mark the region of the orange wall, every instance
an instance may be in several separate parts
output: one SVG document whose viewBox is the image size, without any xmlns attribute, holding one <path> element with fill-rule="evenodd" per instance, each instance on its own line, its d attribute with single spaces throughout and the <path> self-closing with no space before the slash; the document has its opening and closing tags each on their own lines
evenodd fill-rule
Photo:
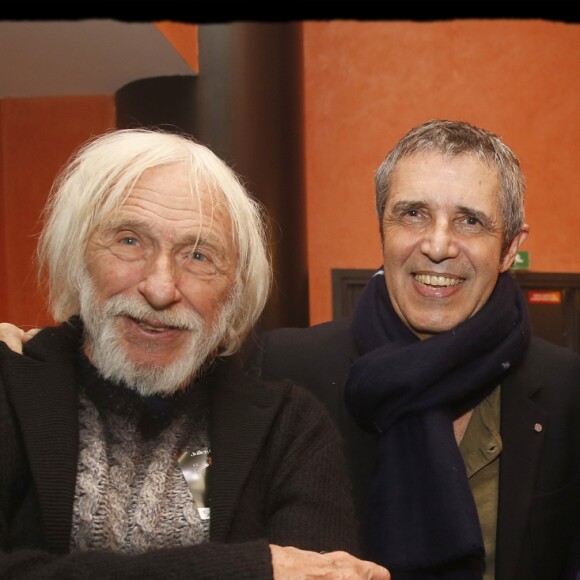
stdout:
<svg viewBox="0 0 580 580">
<path fill-rule="evenodd" d="M 0 321 L 9 321 L 25 327 L 39 326 L 50 322 L 45 305 L 45 296 L 37 289 L 35 257 L 36 242 L 40 227 L 39 217 L 56 174 L 74 150 L 89 137 L 103 132 L 115 126 L 114 97 L 62 97 L 0 100 L 0 170 L 3 178 L 0 187 L 0 299 Z"/>
<path fill-rule="evenodd" d="M 38 289 L 35 264 L 36 243 L 40 228 L 40 215 L 55 176 L 74 150 L 92 136 L 115 127 L 115 96 L 80 96 L 0 100 L 0 322 L 9 321 L 25 327 L 39 326 L 53 322 L 47 312 L 45 293 Z M 198 71 L 197 25 L 169 22 L 161 22 L 155 24 L 194 71 Z"/>
<path fill-rule="evenodd" d="M 380 241 L 374 209 L 373 175 L 385 154 L 409 128 L 430 118 L 456 118 L 478 124 L 501 135 L 519 156 L 528 184 L 527 219 L 532 231 L 523 249 L 529 250 L 532 271 L 580 273 L 580 234 L 580 196 L 578 192 L 580 113 L 580 25 L 536 20 L 459 20 L 435 22 L 380 22 L 338 21 L 304 23 L 305 122 L 305 150 L 307 201 L 307 225 L 311 324 L 332 318 L 331 268 L 373 268 L 381 264 Z"/>
<path fill-rule="evenodd" d="M 532 270 L 580 273 L 580 257 L 576 251 L 580 221 L 580 198 L 576 191 L 578 148 L 575 138 L 580 128 L 580 77 L 576 68 L 580 58 L 580 25 L 534 20 L 461 20 L 436 22 L 358 21 L 305 21 L 304 30 L 305 166 L 306 170 L 308 251 L 311 323 L 331 319 L 331 268 L 373 268 L 381 263 L 379 235 L 374 212 L 373 173 L 385 154 L 400 136 L 414 125 L 433 117 L 461 118 L 500 133 L 520 157 L 528 183 L 527 215 L 532 231 L 524 248 L 530 251 Z M 0 100 L 0 320 L 31 326 L 47 322 L 43 296 L 36 291 L 33 259 L 39 226 L 38 218 L 52 180 L 73 149 L 89 137 L 115 126 L 114 97 L 108 96 Z M 168 27 L 162 30 L 169 38 L 177 29 Z"/>
<path fill-rule="evenodd" d="M 186 62 L 195 73 L 199 73 L 198 44 L 198 29 L 196 25 L 164 21 L 153 24 L 167 39 L 179 53 Z"/>
</svg>

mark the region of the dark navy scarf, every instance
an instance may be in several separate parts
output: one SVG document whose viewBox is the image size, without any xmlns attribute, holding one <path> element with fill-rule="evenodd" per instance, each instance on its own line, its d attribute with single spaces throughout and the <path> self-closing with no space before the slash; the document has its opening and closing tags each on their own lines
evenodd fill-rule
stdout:
<svg viewBox="0 0 580 580">
<path fill-rule="evenodd" d="M 501 274 L 494 290 L 485 306 L 473 316 L 449 331 L 420 340 L 404 325 L 395 312 L 388 296 L 383 271 L 379 270 L 368 283 L 358 301 L 353 320 L 353 333 L 361 357 L 352 365 L 346 387 L 346 402 L 358 421 L 378 433 L 377 455 L 366 522 L 366 541 L 369 557 L 391 569 L 395 578 L 452 578 L 464 580 L 481 577 L 484 550 L 477 512 L 460 452 L 455 440 L 452 422 L 487 396 L 498 384 L 502 375 L 521 360 L 529 344 L 530 327 L 527 309 L 519 287 L 508 272 Z"/>
</svg>

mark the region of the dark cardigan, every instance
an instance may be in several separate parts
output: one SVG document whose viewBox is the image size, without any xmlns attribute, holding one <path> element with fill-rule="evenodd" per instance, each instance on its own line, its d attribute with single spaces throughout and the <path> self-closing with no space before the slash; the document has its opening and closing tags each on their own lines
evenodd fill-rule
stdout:
<svg viewBox="0 0 580 580">
<path fill-rule="evenodd" d="M 0 341 L 0 568 L 0 578 L 175 579 L 272 578 L 269 544 L 289 545 L 319 551 L 345 550 L 356 553 L 356 526 L 339 435 L 323 409 L 311 395 L 287 382 L 269 384 L 244 376 L 232 358 L 220 360 L 209 376 L 210 412 L 210 434 L 212 449 L 210 542 L 189 547 L 156 550 L 135 556 L 101 551 L 68 553 L 78 454 L 77 380 L 75 367 L 82 329 L 76 324 L 45 329 L 26 345 L 25 356 L 15 354 Z"/>
</svg>

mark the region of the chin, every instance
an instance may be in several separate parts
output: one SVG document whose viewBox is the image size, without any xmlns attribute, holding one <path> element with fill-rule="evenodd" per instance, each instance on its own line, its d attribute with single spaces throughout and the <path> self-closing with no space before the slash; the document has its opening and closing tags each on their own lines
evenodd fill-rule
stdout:
<svg viewBox="0 0 580 580">
<path fill-rule="evenodd" d="M 437 321 L 429 320 L 431 321 L 424 322 L 411 326 L 411 330 L 418 336 L 423 339 L 432 336 L 446 332 L 450 330 L 459 324 L 459 322 L 443 321 Z"/>
<path fill-rule="evenodd" d="M 170 368 L 174 365 L 179 365 L 184 356 L 182 353 L 178 353 L 174 351 L 171 355 L 162 355 L 150 353 L 136 353 L 133 351 L 127 350 L 124 357 L 128 364 L 144 372 L 148 370 L 153 372 L 162 369 Z"/>
</svg>

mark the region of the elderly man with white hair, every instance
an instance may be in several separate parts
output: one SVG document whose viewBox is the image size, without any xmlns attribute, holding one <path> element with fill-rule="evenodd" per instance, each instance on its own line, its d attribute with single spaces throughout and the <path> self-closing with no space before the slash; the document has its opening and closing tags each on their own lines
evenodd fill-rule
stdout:
<svg viewBox="0 0 580 580">
<path fill-rule="evenodd" d="M 287 381 L 267 383 L 245 375 L 235 354 L 262 311 L 270 289 L 271 273 L 261 206 L 252 199 L 232 170 L 207 148 L 184 136 L 146 129 L 112 131 L 89 142 L 75 154 L 58 179 L 48 202 L 39 248 L 41 271 L 47 274 L 53 315 L 59 326 L 45 328 L 27 342 L 21 355 L 0 342 L 0 578 L 142 578 L 289 578 L 339 577 L 389 579 L 389 573 L 377 564 L 357 559 L 357 528 L 339 435 L 314 397 Z"/>
</svg>

